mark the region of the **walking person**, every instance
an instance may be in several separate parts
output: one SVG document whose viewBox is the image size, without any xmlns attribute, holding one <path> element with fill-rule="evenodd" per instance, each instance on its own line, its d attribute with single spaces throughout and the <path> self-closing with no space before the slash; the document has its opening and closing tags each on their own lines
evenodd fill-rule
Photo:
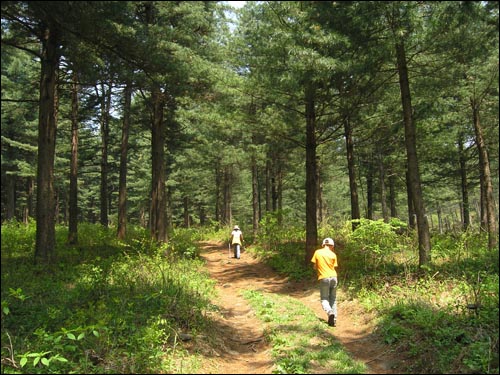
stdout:
<svg viewBox="0 0 500 375">
<path fill-rule="evenodd" d="M 232 232 L 231 233 L 230 239 L 230 243 L 233 249 L 234 254 L 234 258 L 240 259 L 241 245 L 242 247 L 243 241 L 243 236 L 242 232 L 238 226 L 239 225 L 235 225 Z"/>
<path fill-rule="evenodd" d="M 338 266 L 337 257 L 334 251 L 334 242 L 332 238 L 325 238 L 322 243 L 323 247 L 315 251 L 311 261 L 314 265 L 314 268 L 317 272 L 320 291 L 320 298 L 323 309 L 328 314 L 328 325 L 336 327 L 337 309 L 336 297 L 337 287 L 337 273 L 335 268 Z"/>
</svg>

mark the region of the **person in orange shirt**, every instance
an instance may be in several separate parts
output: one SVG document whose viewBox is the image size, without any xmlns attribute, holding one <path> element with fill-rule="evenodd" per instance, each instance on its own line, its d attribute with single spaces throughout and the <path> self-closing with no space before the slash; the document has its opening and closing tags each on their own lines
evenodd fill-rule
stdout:
<svg viewBox="0 0 500 375">
<path fill-rule="evenodd" d="M 322 248 L 316 250 L 311 260 L 317 273 L 319 282 L 321 303 L 324 310 L 328 316 L 328 325 L 335 327 L 336 325 L 337 312 L 336 293 L 338 281 L 337 280 L 337 273 L 335 268 L 338 266 L 337 257 L 334 251 L 334 242 L 332 238 L 325 238 L 322 243 Z"/>
</svg>

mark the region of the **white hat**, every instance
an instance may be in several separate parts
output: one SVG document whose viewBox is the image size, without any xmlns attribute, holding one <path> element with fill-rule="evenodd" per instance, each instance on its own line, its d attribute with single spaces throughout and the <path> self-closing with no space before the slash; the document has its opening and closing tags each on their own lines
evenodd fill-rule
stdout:
<svg viewBox="0 0 500 375">
<path fill-rule="evenodd" d="M 325 238 L 322 243 L 322 246 L 326 245 L 330 245 L 334 246 L 334 242 L 332 238 Z"/>
<path fill-rule="evenodd" d="M 233 229 L 235 230 L 239 230 L 240 228 L 239 229 L 238 225 L 235 225 Z"/>
</svg>

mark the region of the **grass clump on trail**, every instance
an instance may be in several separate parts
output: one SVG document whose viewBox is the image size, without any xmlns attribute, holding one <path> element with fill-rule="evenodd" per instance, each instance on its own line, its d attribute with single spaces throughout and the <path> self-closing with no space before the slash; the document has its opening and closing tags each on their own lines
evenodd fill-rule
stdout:
<svg viewBox="0 0 500 375">
<path fill-rule="evenodd" d="M 314 312 L 292 298 L 276 294 L 247 290 L 243 294 L 255 310 L 258 317 L 266 323 L 265 335 L 273 348 L 272 352 L 276 369 L 275 373 L 285 374 L 306 373 L 330 373 L 361 374 L 366 371 L 366 366 L 362 363 L 354 361 L 345 351 L 342 346 L 331 336 L 326 325 L 318 320 Z"/>
</svg>

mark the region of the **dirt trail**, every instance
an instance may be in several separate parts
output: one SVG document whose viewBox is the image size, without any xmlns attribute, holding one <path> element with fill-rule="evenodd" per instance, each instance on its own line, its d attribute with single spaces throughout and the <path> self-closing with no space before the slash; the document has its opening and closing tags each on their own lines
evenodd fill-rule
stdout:
<svg viewBox="0 0 500 375">
<path fill-rule="evenodd" d="M 220 243 L 202 243 L 202 258 L 206 260 L 206 266 L 212 278 L 217 280 L 218 297 L 213 303 L 220 307 L 220 311 L 213 314 L 209 317 L 215 320 L 218 340 L 218 349 L 206 354 L 200 373 L 241 374 L 273 374 L 271 347 L 264 338 L 264 325 L 255 315 L 251 307 L 240 294 L 242 290 L 252 288 L 267 292 L 284 294 L 299 300 L 314 311 L 319 319 L 326 319 L 320 303 L 317 284 L 291 282 L 279 275 L 269 267 L 251 256 L 248 252 L 243 252 L 240 259 L 231 258 L 226 247 Z M 338 317 L 337 326 L 329 328 L 331 333 L 355 359 L 366 363 L 369 374 L 384 374 L 401 373 L 396 369 L 397 362 L 381 341 L 372 332 L 371 317 L 364 313 L 354 302 L 342 300 L 342 290 L 338 291 Z"/>
</svg>

